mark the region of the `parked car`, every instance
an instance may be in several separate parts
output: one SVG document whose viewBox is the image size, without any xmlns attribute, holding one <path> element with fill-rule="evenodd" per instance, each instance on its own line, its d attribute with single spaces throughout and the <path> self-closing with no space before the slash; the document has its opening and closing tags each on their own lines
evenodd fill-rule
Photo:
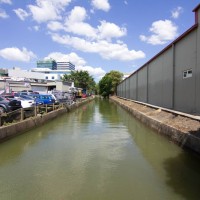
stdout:
<svg viewBox="0 0 200 200">
<path fill-rule="evenodd" d="M 14 93 L 14 97 L 17 98 L 18 98 L 22 95 L 28 95 L 28 93 L 26 92 L 16 92 L 18 93 Z"/>
<path fill-rule="evenodd" d="M 1 94 L 2 97 L 8 100 L 13 99 L 14 99 L 14 95 L 10 93 L 5 93 L 7 94 Z"/>
<path fill-rule="evenodd" d="M 35 100 L 31 97 L 24 95 L 22 95 L 17 99 L 21 101 L 21 104 L 23 108 L 27 108 L 35 106 Z"/>
<path fill-rule="evenodd" d="M 44 104 L 42 100 L 40 100 L 39 95 L 40 94 L 36 94 L 34 93 L 29 95 L 27 95 L 34 99 L 36 105 L 43 105 Z"/>
<path fill-rule="evenodd" d="M 82 94 L 82 98 L 86 98 L 88 96 L 86 94 Z"/>
<path fill-rule="evenodd" d="M 31 94 L 30 96 L 34 97 L 36 101 L 41 102 L 44 104 L 55 104 L 55 99 L 51 96 L 53 95 L 45 94 Z"/>
<path fill-rule="evenodd" d="M 6 99 L 1 96 L 0 97 L 0 114 L 7 112 L 10 112 L 16 110 L 20 108 L 22 108 L 21 103 L 21 102 L 15 99 Z"/>
</svg>

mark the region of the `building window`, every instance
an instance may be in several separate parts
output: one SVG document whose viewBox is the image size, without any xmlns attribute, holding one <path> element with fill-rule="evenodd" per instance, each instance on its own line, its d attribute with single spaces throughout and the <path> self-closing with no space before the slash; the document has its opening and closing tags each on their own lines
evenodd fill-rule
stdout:
<svg viewBox="0 0 200 200">
<path fill-rule="evenodd" d="M 52 76 L 52 79 L 54 79 L 54 76 Z"/>
<path fill-rule="evenodd" d="M 44 78 L 48 79 L 48 76 L 47 76 Z"/>
<path fill-rule="evenodd" d="M 192 69 L 188 69 L 188 70 L 183 71 L 183 79 L 192 77 Z"/>
</svg>

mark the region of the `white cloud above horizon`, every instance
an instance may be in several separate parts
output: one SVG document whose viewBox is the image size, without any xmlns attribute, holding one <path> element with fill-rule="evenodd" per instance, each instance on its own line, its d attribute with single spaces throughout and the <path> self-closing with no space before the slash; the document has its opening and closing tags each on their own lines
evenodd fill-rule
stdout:
<svg viewBox="0 0 200 200">
<path fill-rule="evenodd" d="M 79 57 L 76 53 L 72 52 L 68 54 L 66 54 L 59 52 L 53 52 L 49 54 L 47 54 L 49 55 L 44 58 L 45 60 L 48 59 L 53 59 L 57 61 L 58 62 L 70 62 L 74 64 L 75 66 L 84 65 L 86 64 L 86 62 L 83 58 Z"/>
<path fill-rule="evenodd" d="M 100 10 L 104 10 L 102 11 L 108 12 L 109 11 L 111 7 L 108 1 L 109 0 L 92 0 L 91 3 L 94 8 L 95 9 Z"/>
<path fill-rule="evenodd" d="M 172 10 L 171 13 L 171 17 L 175 19 L 179 18 L 180 14 L 183 12 L 183 8 L 180 6 L 178 6 L 178 7 Z"/>
<path fill-rule="evenodd" d="M 17 9 L 15 9 L 13 10 L 19 18 L 23 21 L 27 18 L 30 14 L 23 9 L 19 8 Z"/>
<path fill-rule="evenodd" d="M 11 6 L 12 2 L 11 0 L 10 0 L 0 0 L 0 3 L 10 4 Z"/>
<path fill-rule="evenodd" d="M 36 56 L 32 51 L 28 51 L 24 46 L 21 51 L 19 48 L 15 47 L 11 47 L 9 48 L 0 49 L 0 57 L 5 58 L 3 59 L 14 61 L 28 62 L 32 59 L 37 57 Z"/>
<path fill-rule="evenodd" d="M 54 20 L 58 20 L 62 19 L 62 15 L 61 14 L 64 10 L 64 8 L 68 6 L 68 4 L 72 1 L 70 0 L 36 0 L 36 5 L 31 5 L 33 4 L 28 5 L 29 10 L 33 18 L 33 20 L 39 23 L 48 22 L 46 21 Z"/>
<path fill-rule="evenodd" d="M 96 42 L 87 41 L 83 39 L 76 37 L 72 37 L 69 35 L 64 35 L 60 36 L 59 34 L 55 33 L 51 33 L 52 40 L 58 43 L 65 45 L 70 46 L 78 50 L 85 52 L 93 53 L 97 53 L 103 58 L 108 60 L 115 59 L 113 60 L 127 61 L 139 59 L 145 57 L 145 53 L 141 51 L 129 50 L 126 44 L 122 43 L 111 43 L 105 40 L 96 41 Z"/>
<path fill-rule="evenodd" d="M 147 43 L 154 45 L 162 45 L 167 43 L 167 42 L 172 40 L 176 38 L 178 34 L 178 28 L 172 21 L 168 20 L 161 20 L 153 22 L 149 30 L 150 34 L 151 33 L 153 34 L 149 36 L 141 35 L 140 36 L 140 40 Z"/>
<path fill-rule="evenodd" d="M 9 18 L 9 16 L 6 12 L 6 11 L 0 8 L 0 18 L 7 19 L 5 18 Z"/>
</svg>

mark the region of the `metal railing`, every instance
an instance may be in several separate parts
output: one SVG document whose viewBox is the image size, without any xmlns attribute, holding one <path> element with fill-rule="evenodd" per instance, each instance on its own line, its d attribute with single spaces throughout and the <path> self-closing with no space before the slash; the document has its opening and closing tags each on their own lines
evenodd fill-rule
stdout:
<svg viewBox="0 0 200 200">
<path fill-rule="evenodd" d="M 31 107 L 27 108 L 21 108 L 11 112 L 5 113 L 0 114 L 0 126 L 5 126 L 10 124 L 13 123 L 19 122 L 31 117 L 36 117 L 36 116 L 51 112 L 57 110 L 61 108 L 67 108 L 73 102 L 64 102 L 66 103 L 52 104 L 48 104 L 36 106 Z"/>
</svg>

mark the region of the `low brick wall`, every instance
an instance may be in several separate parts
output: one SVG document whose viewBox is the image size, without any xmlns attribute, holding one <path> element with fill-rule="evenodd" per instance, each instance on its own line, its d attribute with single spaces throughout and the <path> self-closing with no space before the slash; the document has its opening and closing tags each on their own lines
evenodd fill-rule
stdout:
<svg viewBox="0 0 200 200">
<path fill-rule="evenodd" d="M 88 98 L 83 101 L 76 103 L 73 104 L 64 108 L 59 109 L 54 111 L 33 117 L 26 119 L 20 122 L 14 123 L 7 126 L 4 126 L 0 127 L 0 142 L 4 141 L 18 135 L 23 133 L 34 128 L 42 125 L 46 123 L 46 122 L 58 117 L 63 114 L 68 112 L 79 107 L 80 106 L 93 100 L 94 98 L 92 97 L 90 98 Z"/>
<path fill-rule="evenodd" d="M 177 123 L 177 118 L 178 116 L 176 113 L 163 111 L 160 109 L 156 109 L 146 108 L 149 106 L 141 105 L 140 105 L 136 103 L 129 103 L 132 102 L 128 100 L 124 100 L 116 97 L 111 97 L 110 99 L 118 104 L 122 107 L 127 110 L 137 119 L 148 126 L 149 127 L 155 130 L 162 135 L 166 136 L 172 141 L 179 145 L 183 148 L 187 148 L 199 154 L 200 154 L 200 122 L 197 120 L 193 119 L 189 119 L 186 117 L 182 117 L 178 119 L 179 120 Z M 148 112 L 145 112 L 145 108 L 146 110 L 148 109 Z"/>
</svg>

